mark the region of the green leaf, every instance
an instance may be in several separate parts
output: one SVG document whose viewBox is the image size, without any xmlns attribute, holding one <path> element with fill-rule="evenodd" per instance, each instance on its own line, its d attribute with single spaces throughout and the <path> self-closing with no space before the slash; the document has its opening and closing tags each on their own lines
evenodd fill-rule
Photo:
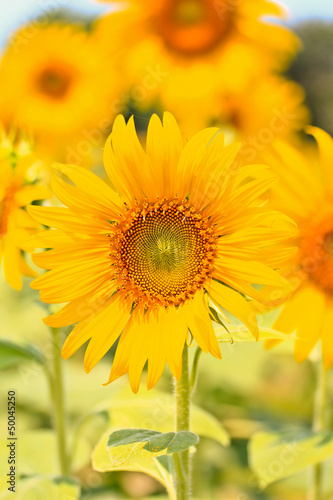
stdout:
<svg viewBox="0 0 333 500">
<path fill-rule="evenodd" d="M 245 326 L 239 325 L 232 325 L 228 327 L 228 333 L 220 326 L 215 326 L 216 333 L 218 342 L 227 342 L 231 343 L 236 342 L 255 342 L 256 340 L 252 334 Z M 285 334 L 275 330 L 264 327 L 260 327 L 259 330 L 259 340 L 291 340 L 295 340 L 295 335 Z"/>
<path fill-rule="evenodd" d="M 0 342 L 0 369 L 4 370 L 12 367 L 22 362 L 31 361 L 41 364 L 45 363 L 43 355 L 32 345 L 19 345 L 7 340 L 2 339 Z"/>
<path fill-rule="evenodd" d="M 116 465 L 114 460 L 111 460 L 108 448 L 108 442 L 110 437 L 110 433 L 108 430 L 102 437 L 93 451 L 92 456 L 92 465 L 93 469 L 100 472 L 113 471 L 131 471 L 144 473 L 152 477 L 162 484 L 166 489 L 171 500 L 175 500 L 176 498 L 173 482 L 172 469 L 173 468 L 165 466 L 171 462 L 161 463 L 161 458 L 168 459 L 168 457 L 164 456 L 155 458 L 139 459 L 133 461 L 129 461 Z"/>
<path fill-rule="evenodd" d="M 72 479 L 60 477 L 52 479 L 47 478 L 33 477 L 35 478 L 24 479 L 18 482 L 16 486 L 16 491 L 14 494 L 14 498 L 20 498 L 20 500 L 39 500 L 43 499 L 54 500 L 78 500 L 80 497 L 80 488 L 77 482 Z M 1 500 L 9 500 L 13 498 L 13 492 L 8 491 L 2 493 Z"/>
<path fill-rule="evenodd" d="M 270 433 L 259 433 L 254 436 L 249 444 L 249 453 L 250 467 L 258 479 L 259 485 L 262 488 L 278 480 L 295 474 L 311 465 L 319 463 L 333 456 L 333 433 L 323 432 L 319 433 L 303 432 L 297 435 Z"/>
<path fill-rule="evenodd" d="M 198 436 L 191 432 L 184 431 L 163 433 L 145 429 L 124 429 L 113 432 L 109 437 L 107 444 L 107 448 L 109 452 L 111 460 L 117 465 L 139 459 L 146 459 L 163 455 L 167 455 L 183 451 L 196 444 L 199 440 Z"/>
<path fill-rule="evenodd" d="M 110 428 L 134 428 L 138 427 L 145 428 L 153 428 L 158 432 L 166 433 L 173 429 L 175 412 L 173 395 L 159 391 L 147 392 L 134 399 L 127 388 L 113 397 L 112 401 L 103 403 L 102 405 L 98 406 L 97 411 L 106 410 L 109 415 Z M 191 405 L 191 431 L 197 434 L 201 437 L 207 437 L 213 439 L 226 447 L 229 443 L 229 436 L 226 430 L 224 429 L 219 420 L 208 412 L 195 405 Z"/>
</svg>

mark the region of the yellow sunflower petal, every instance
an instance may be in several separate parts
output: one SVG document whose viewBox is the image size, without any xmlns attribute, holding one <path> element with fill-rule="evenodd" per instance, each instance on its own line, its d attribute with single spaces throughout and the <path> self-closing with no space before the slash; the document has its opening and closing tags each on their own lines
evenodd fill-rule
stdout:
<svg viewBox="0 0 333 500">
<path fill-rule="evenodd" d="M 74 237 L 70 233 L 66 233 L 62 231 L 51 229 L 53 230 L 46 230 L 42 232 L 36 234 L 32 236 L 25 241 L 26 244 L 33 248 L 55 248 L 55 247 L 73 243 Z"/>
<path fill-rule="evenodd" d="M 122 203 L 118 195 L 102 180 L 87 169 L 73 165 L 55 164 L 54 166 L 60 171 L 65 174 L 68 178 L 72 180 L 81 191 L 91 198 L 94 199 L 94 198 L 108 210 L 112 210 L 116 211 L 120 208 L 122 208 Z"/>
<path fill-rule="evenodd" d="M 188 327 L 197 343 L 204 352 L 210 352 L 215 357 L 221 359 L 221 354 L 220 350 L 209 314 L 207 305 L 204 301 L 204 297 L 202 293 L 197 293 L 194 298 L 183 306 L 183 312 L 185 316 Z"/>
<path fill-rule="evenodd" d="M 164 370 L 166 364 L 167 358 L 166 350 L 168 333 L 164 327 L 165 321 L 165 316 L 164 318 L 165 311 L 161 308 L 156 315 L 155 321 L 150 319 L 149 324 L 150 341 L 148 343 L 148 357 L 147 355 L 148 362 L 147 385 L 148 390 L 152 389 L 156 384 L 160 378 Z"/>
<path fill-rule="evenodd" d="M 34 278 L 38 276 L 38 273 L 30 267 L 27 263 L 25 259 L 21 253 L 18 253 L 18 257 L 20 273 L 25 276 Z"/>
<path fill-rule="evenodd" d="M 46 199 L 51 197 L 51 193 L 47 187 L 39 185 L 27 185 L 15 193 L 15 201 L 18 206 L 24 206 L 30 203 L 35 200 L 39 200 Z"/>
<path fill-rule="evenodd" d="M 129 382 L 134 393 L 137 393 L 139 388 L 142 372 L 148 358 L 149 343 L 152 341 L 153 335 L 156 335 L 156 329 L 158 326 L 156 319 L 152 314 L 148 320 L 143 314 L 135 316 L 136 318 L 132 325 L 132 328 L 135 333 L 135 337 L 133 339 L 133 343 L 129 358 L 129 371 L 128 369 Z"/>
<path fill-rule="evenodd" d="M 296 361 L 301 362 L 306 359 L 319 339 L 323 324 L 325 312 L 325 307 L 326 303 L 324 294 L 313 286 L 308 286 L 302 290 L 301 295 L 303 308 L 299 313 L 297 327 L 297 336 L 298 338 L 295 342 L 295 357 Z"/>
<path fill-rule="evenodd" d="M 111 298 L 101 307 L 92 312 L 89 318 L 80 321 L 68 336 L 64 344 L 62 351 L 62 356 L 66 359 L 73 355 L 85 342 L 94 337 L 94 341 L 85 358 L 85 370 L 88 371 L 98 362 L 94 363 L 95 359 L 103 355 L 108 351 L 103 352 L 103 345 L 108 342 L 109 336 L 114 338 L 113 344 L 120 334 L 119 327 L 123 325 L 123 321 L 128 320 L 128 314 L 123 314 L 130 311 L 125 309 L 125 305 L 120 303 L 120 298 L 116 295 Z M 107 330 L 101 329 L 104 333 L 101 341 L 100 328 L 102 326 Z M 123 312 L 121 322 L 119 323 L 120 314 L 119 311 Z M 113 315 L 115 322 L 112 321 Z"/>
<path fill-rule="evenodd" d="M 185 146 L 181 154 L 179 162 L 179 169 L 178 194 L 180 198 L 183 198 L 190 193 L 194 180 L 193 175 L 197 170 L 200 170 L 201 163 L 207 152 L 208 144 L 219 131 L 215 126 L 204 130 L 198 133 L 191 138 Z"/>
<path fill-rule="evenodd" d="M 168 364 L 172 373 L 178 381 L 180 377 L 182 368 L 182 354 L 186 339 L 188 335 L 188 327 L 185 314 L 182 307 L 178 308 L 172 307 L 166 310 L 165 313 L 164 322 L 162 326 L 165 330 L 166 344 L 166 355 Z"/>
<path fill-rule="evenodd" d="M 212 280 L 208 287 L 208 291 L 213 301 L 241 320 L 244 325 L 249 329 L 256 339 L 259 337 L 259 333 L 258 326 L 255 314 L 250 305 L 241 295 L 241 294 L 230 288 L 217 282 L 216 280 Z"/>
<path fill-rule="evenodd" d="M 235 190 L 228 202 L 227 209 L 229 211 L 235 210 L 242 211 L 257 199 L 277 182 L 278 178 L 272 175 L 271 176 L 260 179 L 255 180 L 244 185 Z"/>
<path fill-rule="evenodd" d="M 73 212 L 77 212 L 81 214 L 84 209 L 86 215 L 103 219 L 112 220 L 117 220 L 118 216 L 115 211 L 110 208 L 112 207 L 107 208 L 96 199 L 93 195 L 93 193 L 88 197 L 84 192 L 62 180 L 59 177 L 53 176 L 51 182 L 51 186 L 54 193 L 62 203 L 66 206 Z"/>
<path fill-rule="evenodd" d="M 38 221 L 39 223 L 62 230 L 69 233 L 73 232 L 78 234 L 107 232 L 111 230 L 111 225 L 109 222 L 96 220 L 92 218 L 76 215 L 70 212 L 69 208 L 58 207 L 60 208 L 33 206 L 29 206 L 28 211 L 32 218 Z"/>
<path fill-rule="evenodd" d="M 256 284 L 285 287 L 290 287 L 288 281 L 276 272 L 260 262 L 252 261 L 245 261 L 232 258 L 225 255 L 220 257 L 216 264 L 216 268 L 220 271 L 220 276 L 223 276 L 224 272 L 227 276 Z"/>
<path fill-rule="evenodd" d="M 36 253 L 32 255 L 33 262 L 42 269 L 53 269 L 54 267 L 58 267 L 71 262 L 83 261 L 90 262 L 92 265 L 98 256 L 103 261 L 110 261 L 109 254 L 110 250 L 107 238 L 103 236 L 103 241 L 89 240 L 85 240 L 67 245 L 66 248 L 61 248 L 50 250 L 46 252 Z"/>
<path fill-rule="evenodd" d="M 150 174 L 150 169 L 146 155 L 143 150 L 136 134 L 133 116 L 126 125 L 123 116 L 119 115 L 114 122 L 112 132 L 106 142 L 104 150 L 104 166 L 111 181 L 124 200 L 128 201 L 132 201 L 134 196 L 140 200 L 144 195 L 146 189 L 148 194 L 154 194 L 149 191 L 154 187 Z"/>
<path fill-rule="evenodd" d="M 43 322 L 47 325 L 56 328 L 70 325 L 87 318 L 88 316 L 92 318 L 99 308 L 103 307 L 105 300 L 111 296 L 116 291 L 114 285 L 108 282 L 106 284 L 101 286 L 95 293 L 82 296 L 70 302 L 56 313 L 47 317 L 43 318 Z"/>
<path fill-rule="evenodd" d="M 213 138 L 207 149 L 207 154 L 203 157 L 199 172 L 197 174 L 196 184 L 191 193 L 191 198 L 194 204 L 202 207 L 210 204 L 209 210 L 207 210 L 207 215 L 212 213 L 216 208 L 222 198 L 226 198 L 225 190 L 227 186 L 231 188 L 231 173 L 229 170 L 235 159 L 241 147 L 241 143 L 236 143 L 224 148 L 223 147 L 224 139 L 223 134 L 219 133 Z"/>
<path fill-rule="evenodd" d="M 103 385 L 107 385 L 122 376 L 128 373 L 130 355 L 132 351 L 133 346 L 133 342 L 136 335 L 135 322 L 136 310 L 131 315 L 127 324 L 119 340 L 116 351 L 111 370 L 108 382 Z"/>
<path fill-rule="evenodd" d="M 170 113 L 164 113 L 163 120 L 163 126 L 157 115 L 153 115 L 150 120 L 147 132 L 147 143 L 146 147 L 147 155 L 153 168 L 154 176 L 156 180 L 156 194 L 172 197 L 176 191 L 177 179 L 177 169 L 180 156 L 183 147 L 182 138 L 179 128 L 175 119 Z"/>
<path fill-rule="evenodd" d="M 102 284 L 108 280 L 112 279 L 112 271 L 110 270 L 107 262 L 100 262 L 98 258 L 95 262 L 73 263 L 68 266 L 63 266 L 50 271 L 36 279 L 30 286 L 34 289 L 39 289 L 42 300 L 48 303 L 64 303 L 73 300 L 98 288 Z"/>
<path fill-rule="evenodd" d="M 109 304 L 82 330 L 81 334 L 84 335 L 85 331 L 90 331 L 91 335 L 91 339 L 87 347 L 84 359 L 84 369 L 88 374 L 91 370 L 109 350 L 123 331 L 129 318 L 130 308 L 121 295 L 117 294 L 109 300 Z"/>
</svg>

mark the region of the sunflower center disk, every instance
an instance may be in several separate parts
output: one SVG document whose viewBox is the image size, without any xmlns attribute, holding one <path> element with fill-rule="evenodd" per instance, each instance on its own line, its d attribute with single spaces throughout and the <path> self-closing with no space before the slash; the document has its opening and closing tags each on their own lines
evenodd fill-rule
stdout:
<svg viewBox="0 0 333 500">
<path fill-rule="evenodd" d="M 71 76 L 66 68 L 62 68 L 55 65 L 45 69 L 38 75 L 37 80 L 37 86 L 39 91 L 43 94 L 52 99 L 59 100 L 67 95 L 71 86 Z"/>
<path fill-rule="evenodd" d="M 321 222 L 314 226 L 310 226 L 308 231 L 302 240 L 300 248 L 301 254 L 301 264 L 302 270 L 306 272 L 309 277 L 316 285 L 327 293 L 333 294 L 333 213 L 330 217 L 326 218 Z"/>
<path fill-rule="evenodd" d="M 200 213 L 191 208 L 187 202 L 179 203 L 177 199 L 163 200 L 152 203 L 145 202 L 131 210 L 125 215 L 124 220 L 117 228 L 111 241 L 112 252 L 117 270 L 116 276 L 121 289 L 128 291 L 133 297 L 135 303 L 143 301 L 146 307 L 153 305 L 178 305 L 194 295 L 197 290 L 203 287 L 204 283 L 211 275 L 216 248 L 216 237 L 207 220 L 203 219 Z"/>
<path fill-rule="evenodd" d="M 164 0 L 162 6 L 155 24 L 166 45 L 172 50 L 184 56 L 197 56 L 208 52 L 216 47 L 223 39 L 229 29 L 230 23 L 230 8 L 225 0 L 190 0 Z"/>
</svg>

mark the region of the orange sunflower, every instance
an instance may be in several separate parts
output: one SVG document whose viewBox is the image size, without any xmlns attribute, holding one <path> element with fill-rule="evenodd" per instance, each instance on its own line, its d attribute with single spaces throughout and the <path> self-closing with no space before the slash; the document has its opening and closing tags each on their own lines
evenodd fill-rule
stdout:
<svg viewBox="0 0 333 500">
<path fill-rule="evenodd" d="M 265 165 L 251 165 L 241 168 L 236 159 L 240 144 L 224 147 L 224 138 L 217 128 L 206 129 L 196 135 L 184 145 L 178 125 L 172 115 L 165 113 L 163 124 L 155 114 L 148 125 L 146 153 L 137 138 L 133 117 L 127 123 L 118 115 L 104 149 L 105 168 L 115 191 L 92 173 L 82 168 L 69 165 L 59 165 L 59 171 L 73 181 L 73 185 L 56 176 L 53 180 L 53 191 L 66 207 L 53 208 L 31 206 L 29 212 L 38 222 L 56 228 L 40 234 L 30 243 L 53 250 L 33 254 L 33 261 L 48 272 L 34 281 L 32 287 L 40 290 L 41 300 L 47 303 L 68 303 L 59 312 L 46 318 L 44 322 L 54 328 L 77 323 L 65 342 L 62 353 L 66 359 L 89 340 L 83 366 L 88 373 L 120 337 L 108 383 L 127 373 L 133 392 L 138 391 L 142 370 L 148 360 L 148 388 L 155 386 L 167 362 L 175 378 L 181 377 L 182 352 L 190 332 L 202 350 L 220 358 L 220 353 L 211 318 L 211 306 L 222 307 L 240 319 L 256 337 L 259 328 L 247 297 L 260 298 L 260 294 L 252 284 L 288 287 L 287 282 L 274 270 L 293 250 L 283 246 L 282 241 L 294 233 L 294 226 L 288 218 L 264 205 L 261 198 L 277 179 Z"/>
<path fill-rule="evenodd" d="M 273 169 L 281 179 L 272 190 L 272 202 L 296 221 L 299 229 L 296 242 L 299 248 L 297 255 L 288 262 L 287 276 L 294 288 L 292 296 L 282 309 L 275 323 L 274 328 L 286 333 L 297 332 L 298 338 L 295 342 L 295 359 L 300 362 L 306 359 L 320 338 L 321 339 L 324 364 L 327 369 L 333 365 L 333 342 L 332 338 L 333 322 L 333 163 L 333 140 L 328 134 L 319 128 L 309 127 L 307 131 L 315 137 L 319 147 L 319 155 L 310 154 L 304 155 L 285 143 L 277 142 L 272 153 L 265 152 L 265 160 L 269 162 Z M 277 341 L 268 341 L 267 346 L 272 348 Z"/>
<path fill-rule="evenodd" d="M 241 91 L 253 77 L 259 78 L 262 73 L 284 67 L 290 56 L 296 52 L 299 44 L 295 35 L 277 23 L 263 21 L 264 16 L 279 20 L 284 17 L 285 12 L 281 6 L 267 0 L 245 0 L 231 3 L 227 0 L 158 0 L 154 2 L 147 0 L 132 0 L 129 4 L 124 2 L 122 6 L 127 9 L 100 18 L 96 25 L 96 36 L 103 46 L 113 48 L 116 40 L 120 41 L 118 50 L 122 50 L 122 65 L 127 81 L 134 85 L 130 96 L 139 107 L 146 107 L 159 102 L 163 109 L 170 109 L 181 121 L 190 115 L 192 119 L 185 122 L 188 129 L 183 129 L 187 134 L 197 127 L 205 126 L 216 113 L 219 103 L 218 95 L 222 92 L 232 92 Z"/>
</svg>

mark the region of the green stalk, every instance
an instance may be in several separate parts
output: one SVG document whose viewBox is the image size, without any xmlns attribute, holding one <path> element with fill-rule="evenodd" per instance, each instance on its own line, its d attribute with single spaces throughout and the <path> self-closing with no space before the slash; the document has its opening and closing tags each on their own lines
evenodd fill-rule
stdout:
<svg viewBox="0 0 333 500">
<path fill-rule="evenodd" d="M 53 338 L 53 372 L 52 397 L 54 413 L 54 420 L 57 437 L 58 451 L 59 461 L 61 473 L 64 476 L 69 475 L 69 457 L 67 448 L 66 431 L 66 421 L 64 399 L 64 390 L 61 352 L 62 340 L 62 334 L 61 329 L 52 328 Z"/>
<path fill-rule="evenodd" d="M 313 432 L 319 432 L 327 430 L 327 397 L 328 395 L 327 372 L 324 368 L 321 356 L 317 363 L 316 386 L 314 401 L 313 422 Z M 309 500 L 323 500 L 322 481 L 323 483 L 323 463 L 318 463 L 312 467 L 311 476 L 311 481 L 309 491 Z"/>
<path fill-rule="evenodd" d="M 179 381 L 175 381 L 176 413 L 176 431 L 190 431 L 190 404 L 191 390 L 189 377 L 188 354 L 188 348 L 185 344 L 182 360 L 182 373 Z M 173 455 L 174 459 L 174 472 L 176 495 L 177 500 L 189 500 L 191 497 L 191 459 L 189 449 Z"/>
</svg>

